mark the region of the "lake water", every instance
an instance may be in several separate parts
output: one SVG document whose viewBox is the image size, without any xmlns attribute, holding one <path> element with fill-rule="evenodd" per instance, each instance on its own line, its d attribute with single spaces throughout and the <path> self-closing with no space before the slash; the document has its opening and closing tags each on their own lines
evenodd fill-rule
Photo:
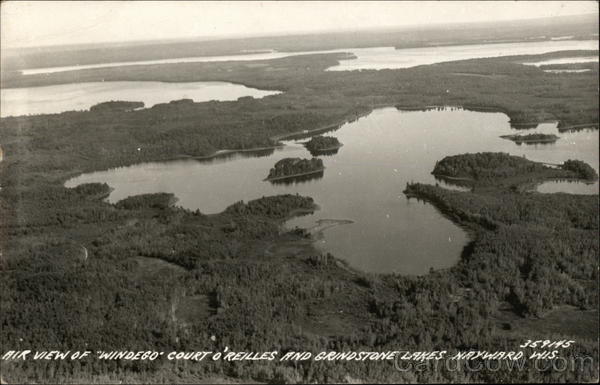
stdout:
<svg viewBox="0 0 600 385">
<path fill-rule="evenodd" d="M 551 59 L 541 61 L 522 63 L 525 65 L 540 66 L 544 65 L 565 64 L 587 63 L 594 62 L 598 62 L 599 60 L 598 56 L 587 56 L 583 57 L 570 57 Z"/>
<path fill-rule="evenodd" d="M 598 50 L 598 40 L 579 41 L 575 40 L 565 40 L 563 41 L 552 41 L 517 43 L 477 44 L 468 45 L 433 47 L 414 48 L 410 49 L 374 48 L 350 51 L 358 57 L 354 60 L 342 60 L 339 65 L 327 69 L 336 71 L 378 69 L 391 69 L 406 68 L 421 65 L 427 65 L 444 62 L 481 58 L 520 55 L 533 55 L 566 50 Z"/>
<path fill-rule="evenodd" d="M 424 111 L 400 111 L 394 108 L 383 108 L 327 134 L 337 137 L 344 146 L 335 154 L 322 157 L 326 168 L 322 176 L 293 184 L 273 184 L 263 181 L 273 164 L 284 157 L 312 157 L 299 140 L 286 142 L 283 148 L 251 154 L 233 154 L 208 160 L 181 160 L 159 163 L 150 163 L 81 175 L 66 182 L 67 187 L 90 182 L 107 182 L 114 190 L 108 200 L 114 202 L 131 195 L 154 192 L 172 192 L 179 198 L 179 206 L 207 213 L 218 213 L 236 201 L 245 201 L 275 194 L 296 193 L 313 197 L 320 208 L 314 214 L 296 218 L 287 223 L 288 227 L 312 227 L 320 219 L 351 220 L 355 222 L 324 230 L 324 237 L 317 242 L 318 247 L 348 261 L 354 267 L 365 271 L 382 273 L 423 274 L 429 270 L 449 267 L 456 263 L 468 239 L 467 234 L 430 205 L 414 199 L 407 199 L 402 192 L 408 182 L 437 183 L 431 173 L 436 161 L 446 156 L 468 152 L 499 151 L 525 156 L 532 160 L 559 163 L 570 158 L 585 160 L 598 170 L 598 130 L 556 134 L 561 137 L 555 144 L 533 145 L 519 145 L 498 136 L 516 133 L 505 114 L 476 112 L 450 108 Z M 556 123 L 547 123 L 527 132 L 557 132 Z"/>
<path fill-rule="evenodd" d="M 161 82 L 123 82 L 99 82 L 77 83 L 51 86 L 1 89 L 1 117 L 32 114 L 57 113 L 72 110 L 85 110 L 95 104 L 111 100 L 143 101 L 148 108 L 155 104 L 188 97 L 198 102 L 212 100 L 235 100 L 242 96 L 261 97 L 278 93 L 273 91 L 264 91 L 230 83 L 216 82 L 167 83 Z M 24 70 L 22 74 L 39 74 L 93 68 L 174 63 L 265 60 L 305 54 L 341 52 L 349 52 L 355 55 L 355 59 L 341 60 L 339 64 L 327 69 L 333 71 L 378 69 L 397 69 L 457 60 L 511 55 L 538 54 L 566 50 L 586 50 L 598 48 L 598 40 L 556 40 L 554 41 L 463 45 L 404 49 L 397 49 L 393 47 L 349 48 L 324 51 L 284 52 L 271 51 L 246 53 L 238 55 L 182 58 L 128 62 L 123 62 L 43 68 Z M 567 60 L 591 60 L 595 57 L 569 58 Z M 526 63 L 534 65 L 539 63 Z"/>
<path fill-rule="evenodd" d="M 186 98 L 192 99 L 197 102 L 213 100 L 225 101 L 236 100 L 240 97 L 247 96 L 258 98 L 280 93 L 276 91 L 259 90 L 242 85 L 223 82 L 203 82 L 171 83 L 147 81 L 125 81 L 121 82 L 100 82 L 78 83 L 37 87 L 0 89 L 1 117 L 34 114 L 58 113 L 66 111 L 79 110 L 86 110 L 95 104 L 112 100 L 141 101 L 145 103 L 145 107 L 150 107 L 156 104 Z"/>
<path fill-rule="evenodd" d="M 556 70 L 544 70 L 544 72 L 551 73 L 582 73 L 589 72 L 592 70 L 588 69 L 560 69 Z"/>
<path fill-rule="evenodd" d="M 27 69 L 22 71 L 23 75 L 28 75 L 70 71 L 84 69 L 139 65 L 204 62 L 241 61 L 266 60 L 309 54 L 346 52 L 355 54 L 356 59 L 342 60 L 338 65 L 327 69 L 337 71 L 375 69 L 391 69 L 406 68 L 443 62 L 478 58 L 514 55 L 529 55 L 568 50 L 598 50 L 598 40 L 556 40 L 548 41 L 509 43 L 498 43 L 463 45 L 427 47 L 403 49 L 396 49 L 392 47 L 357 48 L 348 48 L 318 51 L 286 52 L 272 51 L 223 56 L 212 56 L 192 57 L 125 62 L 120 62 Z"/>
</svg>

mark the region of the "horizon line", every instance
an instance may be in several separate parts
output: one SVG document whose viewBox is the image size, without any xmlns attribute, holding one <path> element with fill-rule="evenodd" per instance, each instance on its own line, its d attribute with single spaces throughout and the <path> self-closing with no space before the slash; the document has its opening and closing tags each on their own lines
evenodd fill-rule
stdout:
<svg viewBox="0 0 600 385">
<path fill-rule="evenodd" d="M 595 17 L 598 22 L 598 12 L 591 13 L 567 15 L 544 17 L 536 17 L 513 19 L 505 19 L 481 21 L 452 22 L 442 23 L 420 24 L 409 24 L 393 26 L 371 27 L 366 27 L 354 29 L 323 29 L 310 31 L 302 30 L 296 30 L 273 32 L 269 32 L 250 34 L 233 34 L 206 36 L 184 37 L 173 37 L 157 39 L 142 40 L 138 39 L 134 40 L 118 40 L 68 44 L 49 44 L 34 46 L 16 46 L 4 48 L 0 47 L 0 51 L 37 50 L 44 49 L 71 48 L 73 49 L 85 47 L 102 46 L 117 46 L 165 44 L 177 42 L 190 42 L 197 41 L 201 42 L 265 38 L 270 37 L 281 37 L 300 36 L 357 32 L 373 32 L 389 30 L 401 30 L 405 29 L 445 27 L 464 25 L 479 25 L 516 22 L 537 21 L 583 17 Z"/>
</svg>

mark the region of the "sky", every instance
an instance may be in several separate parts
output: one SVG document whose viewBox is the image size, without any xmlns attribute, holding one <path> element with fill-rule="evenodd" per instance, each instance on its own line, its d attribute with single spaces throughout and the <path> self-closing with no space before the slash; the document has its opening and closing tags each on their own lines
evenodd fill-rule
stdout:
<svg viewBox="0 0 600 385">
<path fill-rule="evenodd" d="M 243 1 L 239 2 L 219 1 L 147 1 L 19 1 L 10 0 L 0 2 L 0 30 L 2 48 L 132 41 L 185 38 L 202 38 L 236 36 L 252 36 L 274 34 L 395 27 L 460 22 L 477 22 L 522 19 L 583 14 L 598 13 L 598 3 L 594 1 L 451 1 L 445 2 L 379 1 L 290 1 Z"/>
</svg>

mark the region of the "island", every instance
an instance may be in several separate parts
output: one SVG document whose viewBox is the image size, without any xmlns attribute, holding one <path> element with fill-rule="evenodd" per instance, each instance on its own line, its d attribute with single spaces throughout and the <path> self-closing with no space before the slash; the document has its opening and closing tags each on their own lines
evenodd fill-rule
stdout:
<svg viewBox="0 0 600 385">
<path fill-rule="evenodd" d="M 523 143 L 528 144 L 536 144 L 553 143 L 557 141 L 560 137 L 552 134 L 532 133 L 533 134 L 519 135 L 504 135 L 500 136 L 501 138 L 511 140 L 519 145 Z"/>
<path fill-rule="evenodd" d="M 126 112 L 135 110 L 141 108 L 143 108 L 145 104 L 143 102 L 135 101 L 109 101 L 105 102 L 99 103 L 90 107 L 90 112 Z"/>
<path fill-rule="evenodd" d="M 594 181 L 599 177 L 596 171 L 587 163 L 577 160 L 567 160 L 561 165 L 551 165 L 532 161 L 522 157 L 510 155 L 506 153 L 483 152 L 448 156 L 437 162 L 432 172 L 435 177 L 451 183 L 464 184 L 480 187 L 491 186 L 500 187 L 504 185 L 515 186 L 537 183 L 551 179 L 566 179 Z"/>
<path fill-rule="evenodd" d="M 270 171 L 267 178 L 264 180 L 271 181 L 283 180 L 285 179 L 306 176 L 322 172 L 324 170 L 324 166 L 322 160 L 317 158 L 308 159 L 296 158 L 284 158 L 277 162 Z"/>
<path fill-rule="evenodd" d="M 316 152 L 327 151 L 331 151 L 336 150 L 343 146 L 337 138 L 330 136 L 316 135 L 318 136 L 314 136 L 307 142 L 304 145 L 311 153 Z"/>
</svg>

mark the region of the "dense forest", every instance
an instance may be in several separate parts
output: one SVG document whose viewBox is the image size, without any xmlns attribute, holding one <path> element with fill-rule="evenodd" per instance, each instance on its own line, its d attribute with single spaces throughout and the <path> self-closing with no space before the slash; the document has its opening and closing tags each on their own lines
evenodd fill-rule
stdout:
<svg viewBox="0 0 600 385">
<path fill-rule="evenodd" d="M 4 349 L 55 349 L 195 351 L 307 351 L 468 350 L 512 350 L 528 339 L 572 339 L 578 342 L 560 353 L 564 357 L 589 356 L 594 364 L 572 370 L 536 370 L 531 361 L 521 370 L 452 371 L 448 370 L 398 371 L 391 362 L 302 361 L 216 362 L 95 360 L 67 361 L 1 361 L 2 379 L 8 382 L 136 382 L 140 383 L 240 381 L 281 382 L 536 382 L 596 381 L 598 377 L 597 325 L 598 307 L 598 196 L 527 193 L 509 187 L 556 175 L 591 178 L 590 167 L 575 160 L 553 168 L 501 154 L 458 155 L 440 161 L 435 169 L 451 176 L 473 178 L 486 187 L 463 193 L 418 183 L 407 186 L 406 195 L 427 201 L 470 232 L 471 240 L 457 266 L 421 276 L 377 275 L 354 271 L 338 256 L 324 255 L 312 247 L 305 232 L 284 230 L 281 225 L 288 216 L 316 209 L 312 198 L 292 195 L 268 197 L 249 202 L 235 202 L 220 214 L 210 215 L 177 208 L 170 193 L 129 197 L 113 205 L 103 200 L 111 189 L 103 183 L 64 188 L 67 178 L 88 171 L 184 156 L 206 156 L 218 150 L 274 146 L 277 137 L 338 124 L 385 105 L 421 108 L 433 105 L 459 105 L 469 108 L 507 112 L 513 125 L 558 119 L 562 126 L 598 126 L 598 70 L 566 77 L 516 63 L 526 57 L 471 60 L 393 71 L 323 72 L 339 58 L 338 54 L 305 56 L 254 63 L 193 63 L 136 68 L 78 71 L 78 81 L 108 80 L 222 80 L 285 92 L 260 99 L 198 103 L 183 101 L 132 111 L 92 111 L 0 119 L 0 132 L 4 158 L 0 165 L 1 290 L 0 335 Z M 49 76 L 12 80 L 16 84 L 54 84 L 68 75 L 57 73 Z"/>
<path fill-rule="evenodd" d="M 144 102 L 122 101 L 109 101 L 105 102 L 99 103 L 90 107 L 90 111 L 97 112 L 125 112 L 134 110 L 140 108 L 144 108 Z"/>
<path fill-rule="evenodd" d="M 235 203 L 220 214 L 209 216 L 172 207 L 164 194 L 141 196 L 111 205 L 84 195 L 97 196 L 98 186 L 68 189 L 60 196 L 37 190 L 35 197 L 48 206 L 45 213 L 31 212 L 35 217 L 64 212 L 60 222 L 42 226 L 14 226 L 4 230 L 13 234 L 9 257 L 4 260 L 2 338 L 7 346 L 47 346 L 65 349 L 83 345 L 102 350 L 138 348 L 153 350 L 222 350 L 226 347 L 247 351 L 395 350 L 399 347 L 413 351 L 444 349 L 495 349 L 499 346 L 517 346 L 526 338 L 575 338 L 578 344 L 563 354 L 599 356 L 595 340 L 546 328 L 542 317 L 567 305 L 577 309 L 580 317 L 589 317 L 598 305 L 596 283 L 598 246 L 598 198 L 563 194 L 465 193 L 419 184 L 408 187 L 415 195 L 432 202 L 447 215 L 472 230 L 475 238 L 461 262 L 451 269 L 417 277 L 366 274 L 351 270 L 335 258 L 307 250 L 295 255 L 268 255 L 263 245 L 304 238 L 306 234 L 281 233 L 278 223 L 296 209 L 313 210 L 312 199 L 288 195 Z M 12 381 L 36 380 L 43 382 L 97 379 L 148 382 L 174 381 L 182 382 L 223 377 L 272 382 L 346 381 L 350 378 L 386 382 L 448 380 L 484 381 L 490 376 L 500 375 L 508 381 L 521 381 L 533 378 L 540 381 L 589 380 L 595 377 L 594 366 L 571 372 L 538 372 L 527 363 L 524 372 L 398 372 L 380 362 L 230 362 L 176 363 L 163 360 L 147 362 L 85 360 L 74 365 L 63 362 L 3 362 L 3 375 Z M 505 302 L 517 316 L 540 318 L 537 331 L 510 329 L 494 318 L 499 306 Z"/>
<path fill-rule="evenodd" d="M 563 170 L 567 170 L 572 172 L 576 174 L 578 178 L 591 181 L 598 179 L 598 175 L 596 171 L 588 164 L 582 161 L 569 159 L 562 164 L 561 167 Z"/>
<path fill-rule="evenodd" d="M 312 152 L 319 151 L 323 151 L 335 149 L 341 146 L 341 144 L 337 138 L 328 136 L 318 135 L 311 138 L 305 145 L 308 150 Z"/>
</svg>

